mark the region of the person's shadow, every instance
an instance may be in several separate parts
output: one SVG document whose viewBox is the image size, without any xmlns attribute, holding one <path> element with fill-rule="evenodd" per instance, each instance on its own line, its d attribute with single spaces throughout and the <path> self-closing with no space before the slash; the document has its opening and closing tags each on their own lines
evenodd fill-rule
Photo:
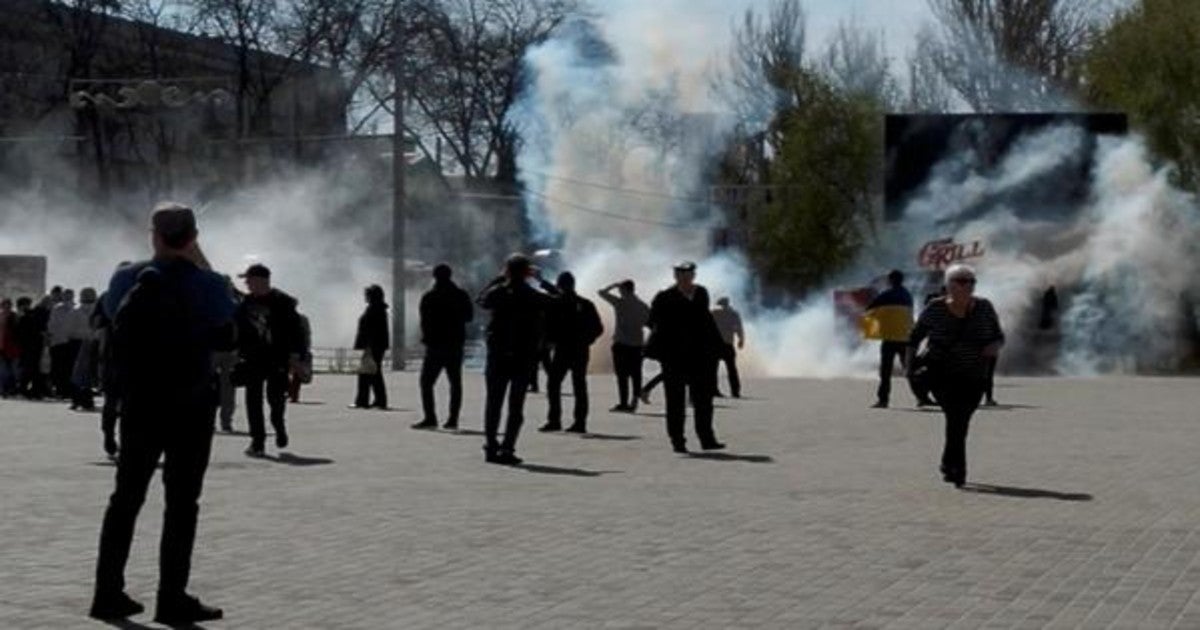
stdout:
<svg viewBox="0 0 1200 630">
<path fill-rule="evenodd" d="M 768 455 L 740 454 L 720 452 L 690 452 L 687 457 L 694 459 L 716 461 L 729 461 L 755 463 L 774 463 L 774 459 Z"/>
<path fill-rule="evenodd" d="M 590 440 L 613 441 L 630 441 L 643 439 L 641 436 L 633 435 L 594 433 L 591 432 L 580 435 L 580 439 Z"/>
<path fill-rule="evenodd" d="M 622 471 L 590 470 L 578 468 L 574 468 L 560 467 L 528 463 L 522 463 L 513 467 L 528 472 L 543 474 L 582 477 L 597 477 L 607 474 L 614 474 L 624 472 Z"/>
<path fill-rule="evenodd" d="M 307 466 L 326 465 L 335 463 L 335 460 L 318 457 L 307 457 L 287 452 L 281 452 L 274 456 L 267 454 L 262 455 L 261 459 L 272 462 L 294 466 Z"/>
<path fill-rule="evenodd" d="M 971 482 L 964 485 L 960 490 L 969 492 L 1018 498 L 1038 498 L 1053 499 L 1063 501 L 1084 502 L 1093 500 L 1093 495 L 1086 493 L 1067 493 L 1042 489 L 1013 487 Z"/>
<path fill-rule="evenodd" d="M 155 626 L 148 626 L 129 619 L 120 619 L 118 620 L 106 620 L 102 623 L 121 630 L 154 630 Z M 194 623 L 187 623 L 185 624 L 176 624 L 166 626 L 179 630 L 205 630 L 204 627 Z"/>
</svg>

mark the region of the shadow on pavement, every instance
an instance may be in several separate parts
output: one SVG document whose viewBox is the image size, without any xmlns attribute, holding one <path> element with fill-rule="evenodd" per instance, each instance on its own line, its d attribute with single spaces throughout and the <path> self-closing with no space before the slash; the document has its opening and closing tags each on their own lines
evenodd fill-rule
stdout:
<svg viewBox="0 0 1200 630">
<path fill-rule="evenodd" d="M 961 487 L 963 491 L 981 494 L 988 494 L 1019 498 L 1043 498 L 1077 502 L 1092 501 L 1093 495 L 1086 493 L 1066 493 L 1042 489 L 1001 486 L 979 483 L 969 483 Z"/>
<path fill-rule="evenodd" d="M 978 410 L 981 411 L 1007 411 L 1021 409 L 1040 409 L 1041 407 L 1033 405 L 1015 404 L 998 404 L 990 406 L 981 404 Z"/>
<path fill-rule="evenodd" d="M 589 432 L 581 435 L 581 439 L 599 440 L 606 441 L 629 441 L 642 439 L 642 436 L 632 435 L 609 434 L 599 433 L 593 433 Z"/>
<path fill-rule="evenodd" d="M 120 619 L 118 620 L 104 620 L 102 623 L 109 626 L 123 630 L 152 630 L 153 626 L 149 626 L 127 619 Z M 190 626 L 194 628 L 198 626 Z"/>
<path fill-rule="evenodd" d="M 314 406 L 321 406 L 327 404 L 323 401 L 294 401 L 296 402 L 289 401 L 288 404 L 291 405 Z"/>
<path fill-rule="evenodd" d="M 286 452 L 282 452 L 274 456 L 267 454 L 262 455 L 259 459 L 295 466 L 305 466 L 326 465 L 336 463 L 332 459 L 317 457 L 307 457 Z"/>
<path fill-rule="evenodd" d="M 248 432 L 239 430 L 225 431 L 221 430 L 217 430 L 215 434 L 217 436 L 240 437 L 249 437 L 252 435 Z M 271 433 L 267 435 L 274 435 Z"/>
<path fill-rule="evenodd" d="M 715 452 L 693 452 L 688 454 L 688 458 L 695 459 L 718 461 L 736 461 L 754 463 L 775 463 L 772 457 L 765 455 L 739 454 Z"/>
<path fill-rule="evenodd" d="M 583 477 L 598 477 L 605 474 L 611 474 L 620 473 L 624 471 L 598 471 L 576 468 L 569 468 L 526 463 L 522 463 L 513 467 L 530 472 L 544 474 Z"/>
</svg>

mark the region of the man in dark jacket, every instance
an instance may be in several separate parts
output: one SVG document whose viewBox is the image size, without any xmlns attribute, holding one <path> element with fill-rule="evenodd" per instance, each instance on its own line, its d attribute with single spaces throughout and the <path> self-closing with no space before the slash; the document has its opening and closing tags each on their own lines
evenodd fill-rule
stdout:
<svg viewBox="0 0 1200 630">
<path fill-rule="evenodd" d="M 477 304 L 493 314 L 487 329 L 487 363 L 485 368 L 486 398 L 484 420 L 486 439 L 484 449 L 486 462 L 515 465 L 522 461 L 515 455 L 515 446 L 523 421 L 523 409 L 531 367 L 537 356 L 545 314 L 554 304 L 559 289 L 542 279 L 525 255 L 514 254 L 506 261 L 505 272 L 487 285 L 477 299 Z M 500 414 L 507 396 L 508 414 L 503 443 L 498 440 Z M 541 290 L 532 287 L 535 281 Z"/>
<path fill-rule="evenodd" d="M 887 275 L 889 287 L 873 299 L 865 309 L 867 316 L 875 320 L 878 324 L 881 341 L 880 383 L 877 389 L 877 400 L 873 407 L 878 408 L 888 408 L 891 389 L 891 379 L 895 358 L 899 357 L 902 369 L 907 369 L 906 356 L 907 343 L 913 322 L 913 299 L 910 293 L 904 286 L 904 274 L 898 270 L 893 270 Z"/>
<path fill-rule="evenodd" d="M 388 407 L 386 385 L 383 376 L 383 366 L 384 356 L 390 345 L 390 337 L 388 311 L 384 290 L 378 285 L 371 285 L 364 290 L 364 298 L 367 304 L 365 311 L 360 317 L 354 343 L 354 349 L 363 351 L 371 360 L 371 367 L 373 371 L 365 372 L 360 364 L 356 397 L 353 407 L 363 409 L 373 406 L 384 410 Z M 375 399 L 373 404 L 370 399 L 373 393 Z"/>
<path fill-rule="evenodd" d="M 590 354 L 590 346 L 603 332 L 603 327 L 594 304 L 576 293 L 574 276 L 569 272 L 563 272 L 558 277 L 557 286 L 562 295 L 549 315 L 548 335 L 554 349 L 547 384 L 548 413 L 546 424 L 538 430 L 545 432 L 562 430 L 561 421 L 561 395 L 562 383 L 567 373 L 571 374 L 574 402 L 574 423 L 565 430 L 569 432 L 585 433 L 589 405 L 587 383 L 587 371 Z"/>
<path fill-rule="evenodd" d="M 702 448 L 707 451 L 726 447 L 716 439 L 713 427 L 713 397 L 715 389 L 716 366 L 722 341 L 710 310 L 709 296 L 706 288 L 695 283 L 695 264 L 685 260 L 674 267 L 675 285 L 658 293 L 652 301 L 649 325 L 653 331 L 647 353 L 660 361 L 663 370 L 666 401 L 666 422 L 668 435 L 676 452 L 687 453 L 684 429 L 686 414 L 686 395 L 690 393 L 694 414 L 695 430 Z"/>
<path fill-rule="evenodd" d="M 422 296 L 419 307 L 422 342 L 425 346 L 425 354 L 422 365 L 419 384 L 424 416 L 413 428 L 437 428 L 434 386 L 442 371 L 446 372 L 450 388 L 449 414 L 444 425 L 445 429 L 457 429 L 462 400 L 462 369 L 466 336 L 466 325 L 473 320 L 473 307 L 469 295 L 452 281 L 452 270 L 447 264 L 438 264 L 433 271 L 434 286 Z"/>
<path fill-rule="evenodd" d="M 253 264 L 241 276 L 246 282 L 248 293 L 237 309 L 238 349 L 244 370 L 245 404 L 252 443 L 245 454 L 255 457 L 263 456 L 266 438 L 263 411 L 264 385 L 277 447 L 281 449 L 288 447 L 289 439 L 285 424 L 285 414 L 289 373 L 294 358 L 305 353 L 295 299 L 280 290 L 271 287 L 271 271 L 263 264 Z"/>
<path fill-rule="evenodd" d="M 197 231 L 193 211 L 177 204 L 160 204 L 152 215 L 154 260 L 119 269 L 112 277 L 103 307 L 114 323 L 113 338 L 121 400 L 121 446 L 114 488 L 102 524 L 91 617 L 112 621 L 140 613 L 144 607 L 126 594 L 124 574 L 138 515 L 153 475 L 162 459 L 165 510 L 163 515 L 156 622 L 178 627 L 223 617 L 220 609 L 207 606 L 187 593 L 201 492 L 211 450 L 216 397 L 212 351 L 232 345 L 234 305 L 226 293 L 220 276 L 210 271 L 196 243 Z"/>
<path fill-rule="evenodd" d="M 33 306 L 31 298 L 22 297 L 17 300 L 17 344 L 21 350 L 18 360 L 18 393 L 30 399 L 39 400 L 48 395 L 48 385 L 41 368 L 42 359 L 45 349 L 45 338 L 49 315 L 49 299 L 43 299 L 37 306 Z"/>
</svg>

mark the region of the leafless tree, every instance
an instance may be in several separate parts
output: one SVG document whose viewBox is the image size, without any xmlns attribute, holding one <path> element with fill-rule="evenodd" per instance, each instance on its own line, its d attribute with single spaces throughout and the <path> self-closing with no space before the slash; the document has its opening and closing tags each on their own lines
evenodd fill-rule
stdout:
<svg viewBox="0 0 1200 630">
<path fill-rule="evenodd" d="M 1086 50 L 1097 16 L 1094 5 L 1088 0 L 927 0 L 937 26 L 925 52 L 950 87 L 975 111 L 1025 110 L 1055 106 L 1078 87 L 1082 54 Z"/>
<path fill-rule="evenodd" d="M 855 21 L 840 23 L 820 67 L 822 71 L 836 89 L 853 96 L 867 99 L 878 104 L 885 110 L 895 107 L 899 101 L 900 90 L 892 71 L 891 62 L 886 53 L 882 34 L 867 30 Z"/>
<path fill-rule="evenodd" d="M 945 113 L 952 109 L 950 90 L 936 62 L 938 44 L 932 26 L 926 25 L 917 33 L 915 49 L 908 57 L 908 87 L 903 106 L 905 110 L 914 113 Z"/>
<path fill-rule="evenodd" d="M 800 0 L 777 0 L 765 14 L 756 12 L 753 8 L 747 9 L 740 25 L 734 27 L 731 54 L 728 61 L 714 70 L 712 84 L 715 93 L 730 105 L 741 124 L 751 130 L 760 130 L 766 127 L 776 111 L 794 103 L 795 95 L 788 87 L 788 83 L 805 62 L 806 30 L 806 15 Z"/>
</svg>

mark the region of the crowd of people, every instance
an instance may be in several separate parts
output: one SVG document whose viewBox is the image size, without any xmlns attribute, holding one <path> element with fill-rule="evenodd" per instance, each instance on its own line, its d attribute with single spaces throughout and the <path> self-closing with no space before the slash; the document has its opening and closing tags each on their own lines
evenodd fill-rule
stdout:
<svg viewBox="0 0 1200 630">
<path fill-rule="evenodd" d="M 102 523 L 92 616 L 114 620 L 141 612 L 144 607 L 125 593 L 124 572 L 139 510 L 161 457 L 166 492 L 156 621 L 170 624 L 219 619 L 223 612 L 186 593 L 200 494 L 216 427 L 233 432 L 236 387 L 244 388 L 250 457 L 265 457 L 267 418 L 279 450 L 289 446 L 285 409 L 312 375 L 311 332 L 295 298 L 272 286 L 272 270 L 258 263 L 243 271 L 244 292 L 229 277 L 213 273 L 200 249 L 194 212 L 184 206 L 167 202 L 156 207 L 151 216 L 153 258 L 137 264 L 121 263 L 102 294 L 87 286 L 78 293 L 57 286 L 41 299 L 0 300 L 0 395 L 68 400 L 73 410 L 94 411 L 96 392 L 104 393 L 101 421 L 104 448 L 117 462 L 116 484 Z M 590 406 L 587 376 L 592 347 L 606 332 L 595 303 L 579 294 L 574 274 L 564 271 L 551 284 L 527 256 L 514 253 L 474 299 L 454 282 L 452 268 L 439 264 L 420 303 L 421 335 L 425 350 L 418 386 L 424 415 L 413 429 L 439 428 L 434 387 L 444 372 L 451 391 L 444 429 L 458 429 L 462 411 L 462 373 L 467 333 L 476 307 L 487 311 L 483 452 L 487 463 L 516 465 L 527 392 L 534 390 L 539 369 L 546 369 L 547 418 L 539 431 L 587 433 Z M 689 453 L 685 427 L 689 402 L 700 450 L 723 450 L 713 423 L 719 364 L 725 363 L 731 397 L 742 395 L 736 359 L 746 340 L 741 316 L 724 297 L 712 307 L 707 289 L 696 282 L 697 266 L 688 260 L 674 265 L 674 283 L 645 303 L 627 278 L 596 292 L 614 310 L 611 355 L 619 395 L 612 412 L 631 413 L 650 400 L 642 380 L 644 359 L 658 361 L 665 396 L 666 436 L 674 452 Z M 889 287 L 868 306 L 867 315 L 881 324 L 881 366 L 875 407 L 889 406 L 893 364 L 898 357 L 920 405 L 939 405 L 945 417 L 945 443 L 939 467 L 945 481 L 962 487 L 967 475 L 965 445 L 971 417 L 984 398 L 990 402 L 995 359 L 1005 339 L 992 303 L 974 295 L 975 270 L 957 264 L 946 271 L 944 293 L 930 298 L 917 318 L 901 272 L 889 274 Z M 361 352 L 355 409 L 388 408 L 383 362 L 390 346 L 388 307 L 381 286 L 368 286 L 353 346 Z M 563 383 L 570 375 L 572 390 L 571 424 L 563 428 Z"/>
</svg>

